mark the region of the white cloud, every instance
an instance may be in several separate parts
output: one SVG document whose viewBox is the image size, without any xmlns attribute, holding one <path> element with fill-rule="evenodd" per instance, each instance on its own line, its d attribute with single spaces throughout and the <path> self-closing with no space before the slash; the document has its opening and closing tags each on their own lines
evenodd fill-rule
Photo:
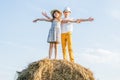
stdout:
<svg viewBox="0 0 120 80">
<path fill-rule="evenodd" d="M 107 63 L 111 64 L 116 63 L 120 63 L 120 58 L 119 60 L 120 54 L 118 53 L 116 53 L 108 50 L 102 49 L 85 49 L 81 54 L 77 55 L 78 57 L 76 58 L 80 57 L 78 58 L 81 59 L 86 62 L 93 63 Z"/>
</svg>

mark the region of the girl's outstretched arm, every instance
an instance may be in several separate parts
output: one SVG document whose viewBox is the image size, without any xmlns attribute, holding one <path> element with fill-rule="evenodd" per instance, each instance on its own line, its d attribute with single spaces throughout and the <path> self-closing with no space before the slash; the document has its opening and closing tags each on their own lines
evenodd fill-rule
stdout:
<svg viewBox="0 0 120 80">
<path fill-rule="evenodd" d="M 39 18 L 32 21 L 34 22 L 41 21 L 45 21 L 50 22 L 53 20 L 51 19 L 47 19 L 43 18 Z"/>
<path fill-rule="evenodd" d="M 80 23 L 79 19 L 73 20 L 74 19 L 68 20 L 70 19 L 66 20 L 62 20 L 62 23 L 69 23 L 67 22 L 76 23 Z"/>
</svg>

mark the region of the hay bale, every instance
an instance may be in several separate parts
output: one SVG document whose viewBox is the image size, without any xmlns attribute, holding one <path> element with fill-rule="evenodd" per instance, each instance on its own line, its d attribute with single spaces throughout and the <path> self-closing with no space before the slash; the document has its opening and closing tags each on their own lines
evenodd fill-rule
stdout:
<svg viewBox="0 0 120 80">
<path fill-rule="evenodd" d="M 58 60 L 42 59 L 44 60 L 37 61 L 32 63 L 28 65 L 28 68 L 27 68 L 22 71 L 18 73 L 18 77 L 17 80 L 94 80 L 93 74 L 90 70 L 85 68 L 82 66 L 75 63 L 72 63 L 68 61 L 64 60 Z"/>
</svg>

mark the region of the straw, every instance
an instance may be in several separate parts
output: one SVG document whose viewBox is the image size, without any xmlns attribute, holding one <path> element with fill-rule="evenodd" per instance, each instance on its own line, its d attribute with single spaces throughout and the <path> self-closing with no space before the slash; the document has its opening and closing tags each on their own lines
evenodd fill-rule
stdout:
<svg viewBox="0 0 120 80">
<path fill-rule="evenodd" d="M 78 64 L 74 63 L 64 60 L 54 60 L 48 59 L 45 59 L 41 60 L 34 62 L 30 64 L 29 64 L 27 68 L 22 70 L 22 71 L 18 73 L 18 77 L 17 80 L 95 80 L 93 76 L 93 73 L 88 69 Z"/>
</svg>

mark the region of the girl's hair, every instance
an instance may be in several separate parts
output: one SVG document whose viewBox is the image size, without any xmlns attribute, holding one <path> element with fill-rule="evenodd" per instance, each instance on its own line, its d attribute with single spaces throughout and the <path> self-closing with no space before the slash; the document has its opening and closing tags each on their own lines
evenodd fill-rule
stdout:
<svg viewBox="0 0 120 80">
<path fill-rule="evenodd" d="M 52 13 L 53 20 L 56 18 L 59 22 L 60 20 L 60 18 L 62 14 L 59 10 L 54 10 Z M 59 13 L 59 17 L 57 19 L 54 15 L 55 12 L 58 12 Z"/>
</svg>

